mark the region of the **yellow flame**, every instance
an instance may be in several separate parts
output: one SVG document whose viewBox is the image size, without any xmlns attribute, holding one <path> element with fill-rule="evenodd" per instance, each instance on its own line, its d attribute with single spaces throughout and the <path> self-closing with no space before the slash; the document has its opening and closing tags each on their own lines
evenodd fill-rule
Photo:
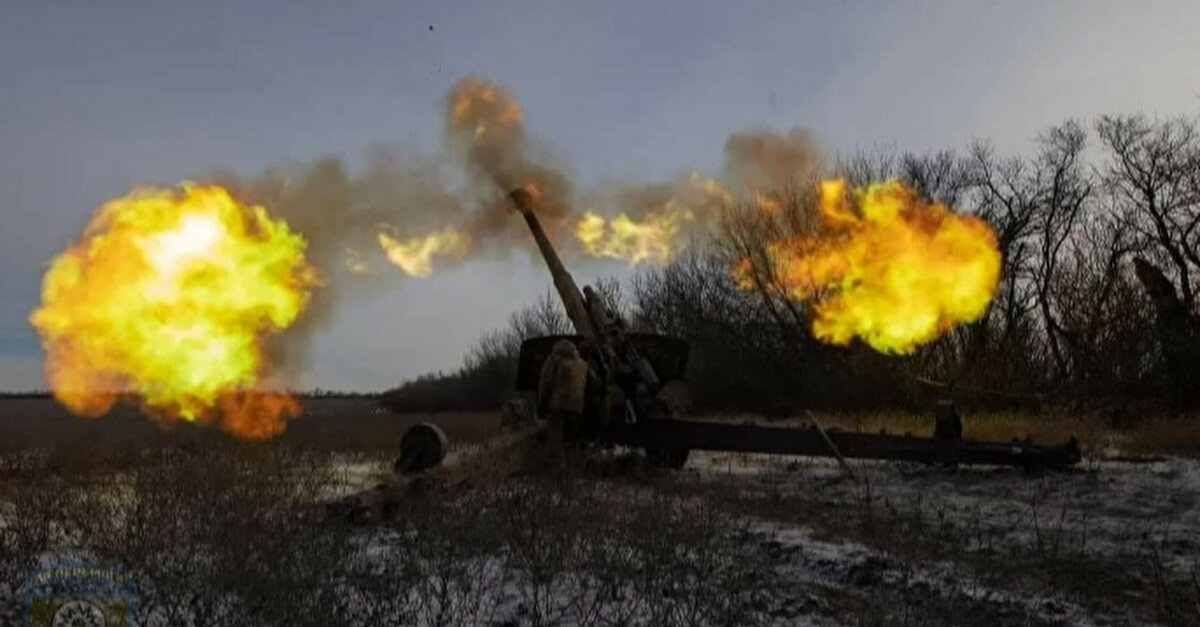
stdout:
<svg viewBox="0 0 1200 627">
<path fill-rule="evenodd" d="M 54 259 L 43 280 L 41 305 L 29 316 L 46 349 L 46 375 L 57 399 L 79 416 L 103 416 L 122 395 L 138 399 L 146 410 L 162 418 L 207 421 L 220 416 L 222 427 L 238 435 L 254 438 L 268 437 L 284 430 L 286 419 L 298 413 L 299 405 L 284 394 L 254 391 L 270 370 L 262 346 L 266 337 L 290 327 L 306 306 L 317 275 L 304 259 L 306 241 L 281 220 L 274 220 L 263 207 L 239 205 L 222 187 L 184 184 L 179 190 L 144 188 L 103 204 L 81 237 Z"/>
<path fill-rule="evenodd" d="M 899 181 L 879 183 L 850 191 L 844 180 L 822 181 L 819 196 L 820 227 L 815 235 L 797 236 L 769 243 L 767 250 L 773 274 L 793 298 L 813 300 L 813 334 L 822 341 L 845 346 L 856 336 L 883 353 L 905 354 L 943 334 L 957 324 L 974 321 L 984 314 L 999 281 L 1001 258 L 992 229 L 977 217 L 957 214 L 941 204 L 924 201 Z M 734 266 L 735 275 L 745 288 L 752 284 L 748 259 Z"/>
<path fill-rule="evenodd" d="M 679 226 L 679 213 L 651 214 L 639 222 L 622 213 L 609 221 L 593 212 L 586 212 L 576 225 L 575 234 L 587 253 L 593 256 L 621 259 L 633 264 L 646 261 L 664 263 L 673 257 L 677 245 L 675 241 Z"/>
<path fill-rule="evenodd" d="M 634 264 L 645 262 L 664 263 L 674 258 L 684 247 L 685 226 L 693 225 L 711 226 L 735 201 L 733 195 L 715 180 L 693 172 L 676 184 L 666 202 L 651 208 L 642 217 L 635 217 L 623 212 L 610 220 L 592 212 L 586 212 L 575 225 L 575 235 L 586 253 L 593 256 L 615 258 Z"/>
<path fill-rule="evenodd" d="M 411 276 L 423 277 L 433 272 L 433 260 L 435 256 L 459 257 L 466 253 L 468 243 L 467 238 L 454 229 L 447 229 L 442 231 L 401 241 L 385 233 L 378 233 L 377 238 L 389 261 Z"/>
</svg>

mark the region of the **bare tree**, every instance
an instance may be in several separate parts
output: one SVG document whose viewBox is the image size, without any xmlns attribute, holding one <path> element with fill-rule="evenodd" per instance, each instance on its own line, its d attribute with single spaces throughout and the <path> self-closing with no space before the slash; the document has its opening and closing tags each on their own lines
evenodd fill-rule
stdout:
<svg viewBox="0 0 1200 627">
<path fill-rule="evenodd" d="M 943 150 L 923 154 L 907 152 L 900 157 L 898 171 L 899 177 L 922 197 L 952 207 L 959 206 L 972 183 L 968 166 L 954 150 Z"/>
<path fill-rule="evenodd" d="M 1189 119 L 1151 120 L 1142 115 L 1128 116 L 1105 116 L 1095 125 L 1108 158 L 1103 170 L 1104 183 L 1128 210 L 1129 223 L 1156 260 L 1165 265 L 1184 304 L 1194 312 L 1197 305 L 1197 279 L 1200 275 L 1200 189 L 1197 185 L 1197 165 L 1200 161 L 1200 140 L 1195 121 Z"/>
<path fill-rule="evenodd" d="M 963 203 L 991 225 L 997 234 L 997 245 L 1002 258 L 1001 284 L 989 310 L 982 320 L 969 326 L 960 333 L 966 333 L 964 363 L 974 366 L 972 371 L 983 372 L 984 361 L 991 365 L 986 370 L 994 381 L 985 382 L 991 384 L 1001 381 L 1028 381 L 1030 374 L 1037 370 L 1022 357 L 1036 358 L 1029 349 L 1034 331 L 1029 313 L 1036 307 L 1032 285 L 1031 261 L 1033 250 L 1032 238 L 1038 206 L 1038 188 L 1031 163 L 1016 157 L 1002 158 L 996 156 L 993 148 L 985 143 L 976 143 L 971 147 L 965 166 L 970 187 Z"/>
<path fill-rule="evenodd" d="M 1053 378 L 1062 379 L 1069 375 L 1071 364 L 1061 344 L 1064 340 L 1065 330 L 1060 320 L 1060 309 L 1057 299 L 1058 278 L 1067 248 L 1073 245 L 1076 227 L 1091 195 L 1093 186 L 1081 160 L 1087 134 L 1077 122 L 1069 121 L 1050 129 L 1039 137 L 1039 152 L 1034 161 L 1034 175 L 1038 188 L 1035 217 L 1033 225 L 1038 241 L 1038 253 L 1032 264 L 1032 271 L 1035 296 L 1041 316 L 1046 340 L 1054 367 Z"/>
</svg>

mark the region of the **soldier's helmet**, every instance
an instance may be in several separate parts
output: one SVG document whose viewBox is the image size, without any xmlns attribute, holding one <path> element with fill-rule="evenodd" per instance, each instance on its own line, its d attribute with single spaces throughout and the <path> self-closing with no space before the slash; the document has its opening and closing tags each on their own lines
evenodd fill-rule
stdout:
<svg viewBox="0 0 1200 627">
<path fill-rule="evenodd" d="M 556 342 L 553 348 L 553 353 L 556 357 L 564 359 L 571 359 L 579 357 L 578 349 L 574 343 L 565 339 L 561 339 Z"/>
</svg>

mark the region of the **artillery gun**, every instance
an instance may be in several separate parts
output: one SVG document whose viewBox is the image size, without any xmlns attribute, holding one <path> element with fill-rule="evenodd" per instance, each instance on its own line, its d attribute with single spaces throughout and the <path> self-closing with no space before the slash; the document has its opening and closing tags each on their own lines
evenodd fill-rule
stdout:
<svg viewBox="0 0 1200 627">
<path fill-rule="evenodd" d="M 682 382 L 690 348 L 685 340 L 656 334 L 629 332 L 625 323 L 607 306 L 599 292 L 587 286 L 581 291 L 557 254 L 536 217 L 536 198 L 520 187 L 510 192 L 510 198 L 528 225 L 576 334 L 568 336 L 550 336 L 528 339 L 521 346 L 516 385 L 517 391 L 535 391 L 541 367 L 556 342 L 565 339 L 576 344 L 603 384 L 589 400 L 588 417 L 592 419 L 591 437 L 600 442 L 645 449 L 650 460 L 666 467 L 682 467 L 690 450 L 703 450 L 916 461 L 928 463 L 1013 465 L 1028 468 L 1061 468 L 1075 464 L 1081 457 L 1075 438 L 1060 446 L 1039 446 L 1026 443 L 980 442 L 961 440 L 961 425 L 956 436 L 936 438 L 824 431 L 814 418 L 811 428 L 787 428 L 688 420 L 680 417 L 685 390 Z"/>
<path fill-rule="evenodd" d="M 630 332 L 625 322 L 608 304 L 600 292 L 590 286 L 580 289 L 563 264 L 536 216 L 534 196 L 519 187 L 510 193 L 510 198 L 523 217 L 550 272 L 553 283 L 576 334 L 536 337 L 522 342 L 518 363 L 516 389 L 523 392 L 536 390 L 542 365 L 558 342 L 564 339 L 575 344 L 599 383 L 586 400 L 585 433 L 594 439 L 624 444 L 639 444 L 630 440 L 646 424 L 671 418 L 683 410 L 687 395 L 683 380 L 690 345 L 680 338 L 656 334 Z M 644 447 L 649 458 L 660 465 L 678 468 L 686 462 L 688 448 L 668 440 Z"/>
<path fill-rule="evenodd" d="M 1060 445 L 1035 445 L 1029 442 L 986 442 L 961 439 L 961 424 L 951 403 L 938 403 L 935 437 L 825 431 L 811 414 L 812 424 L 809 428 L 790 428 L 682 419 L 687 396 L 683 382 L 690 345 L 678 337 L 632 332 L 597 290 L 587 286 L 581 290 L 563 264 L 536 216 L 536 198 L 523 188 L 510 191 L 510 199 L 525 220 L 550 273 L 554 285 L 575 333 L 525 339 L 520 350 L 515 388 L 519 393 L 536 391 L 542 367 L 556 343 L 564 339 L 575 344 L 597 381 L 586 402 L 584 436 L 598 443 L 643 449 L 654 464 L 672 468 L 683 467 L 691 450 L 746 452 L 807 456 L 890 460 L 946 464 L 1010 465 L 1031 469 L 1060 469 L 1076 464 L 1082 457 L 1075 437 Z M 422 423 L 405 434 L 395 469 L 398 475 L 416 474 L 441 464 L 446 455 L 446 438 L 436 426 Z M 511 443 L 521 439 L 507 436 Z"/>
<path fill-rule="evenodd" d="M 689 344 L 680 338 L 632 331 L 591 286 L 580 289 L 562 263 L 535 214 L 536 199 L 523 188 L 511 191 L 510 198 L 523 216 L 542 255 L 575 334 L 530 338 L 521 345 L 515 388 L 520 392 L 536 392 L 542 367 L 556 343 L 564 339 L 575 344 L 594 376 L 585 411 L 584 437 L 602 445 L 617 445 L 644 450 L 652 463 L 675 469 L 685 465 L 690 450 L 698 450 L 834 457 L 845 465 L 845 458 L 911 461 L 932 464 L 1010 465 L 1030 469 L 1062 469 L 1081 460 L 1076 439 L 1057 446 L 1035 445 L 1028 442 L 981 442 L 962 439 L 959 418 L 950 403 L 938 403 L 936 437 L 825 431 L 811 414 L 812 424 L 809 428 L 779 427 L 692 420 L 681 417 L 687 395 L 683 380 L 689 355 Z M 428 470 L 442 473 L 441 479 L 468 479 L 482 467 L 493 473 L 512 461 L 516 449 L 534 450 L 546 425 L 535 416 L 514 429 L 468 451 L 448 454 L 447 437 L 437 426 L 426 422 L 410 428 L 403 436 L 393 474 L 375 488 L 330 504 L 330 510 L 350 519 L 390 516 L 403 495 L 422 485 Z"/>
</svg>

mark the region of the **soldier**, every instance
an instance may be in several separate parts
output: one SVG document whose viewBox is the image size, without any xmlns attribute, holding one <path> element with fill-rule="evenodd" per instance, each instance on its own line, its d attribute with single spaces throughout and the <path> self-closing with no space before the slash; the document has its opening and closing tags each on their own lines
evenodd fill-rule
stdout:
<svg viewBox="0 0 1200 627">
<path fill-rule="evenodd" d="M 577 347 L 571 341 L 563 339 L 555 343 L 551 354 L 544 362 L 540 372 L 537 399 L 539 413 L 546 418 L 559 437 L 565 440 L 574 440 L 581 435 L 589 367 L 586 361 L 580 357 Z"/>
</svg>

